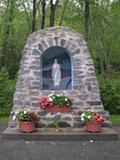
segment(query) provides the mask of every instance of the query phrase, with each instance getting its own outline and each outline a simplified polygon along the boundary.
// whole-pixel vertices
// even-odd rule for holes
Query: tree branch
[[[67,7],[68,1],[70,0],[66,0],[66,2],[64,6],[60,20],[59,25],[60,27],[62,24],[62,23],[64,16],[65,11]]]

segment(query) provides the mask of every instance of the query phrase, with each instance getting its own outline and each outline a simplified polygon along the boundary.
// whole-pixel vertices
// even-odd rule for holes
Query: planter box
[[[96,132],[101,132],[102,128],[102,124],[97,122],[88,122],[90,123],[86,123],[85,126],[86,131],[95,133]]]
[[[22,132],[31,133],[29,132],[34,132],[36,128],[35,125],[35,123],[33,122],[26,122],[22,121],[24,122],[19,122],[20,131]]]
[[[65,107],[63,107],[54,106],[50,108],[46,108],[46,111],[47,113],[52,112],[71,112],[71,108],[69,107],[63,106]]]

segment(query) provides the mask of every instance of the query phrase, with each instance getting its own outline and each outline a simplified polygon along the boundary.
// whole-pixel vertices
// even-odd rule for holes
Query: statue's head
[[[55,58],[54,63],[58,63],[58,60],[56,59]]]

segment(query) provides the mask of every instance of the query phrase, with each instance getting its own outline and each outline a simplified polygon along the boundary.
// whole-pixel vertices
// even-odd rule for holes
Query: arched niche
[[[51,47],[49,48],[42,54],[41,59],[41,70],[42,68],[41,77],[41,82],[42,82],[41,86],[43,90],[71,90],[72,88],[72,68],[71,57],[69,51],[62,47],[54,46],[56,47]],[[58,84],[56,85],[55,81],[56,82],[57,80]],[[56,65],[55,66],[55,61],[58,64]],[[59,68],[58,70],[56,66],[60,67]]]

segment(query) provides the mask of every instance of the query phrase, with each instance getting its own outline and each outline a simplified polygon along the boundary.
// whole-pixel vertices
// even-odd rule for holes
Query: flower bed
[[[41,108],[46,110],[46,112],[69,112],[71,111],[71,107],[72,103],[70,99],[66,96],[62,94],[54,94],[46,96],[41,99],[40,98],[39,104]]]

